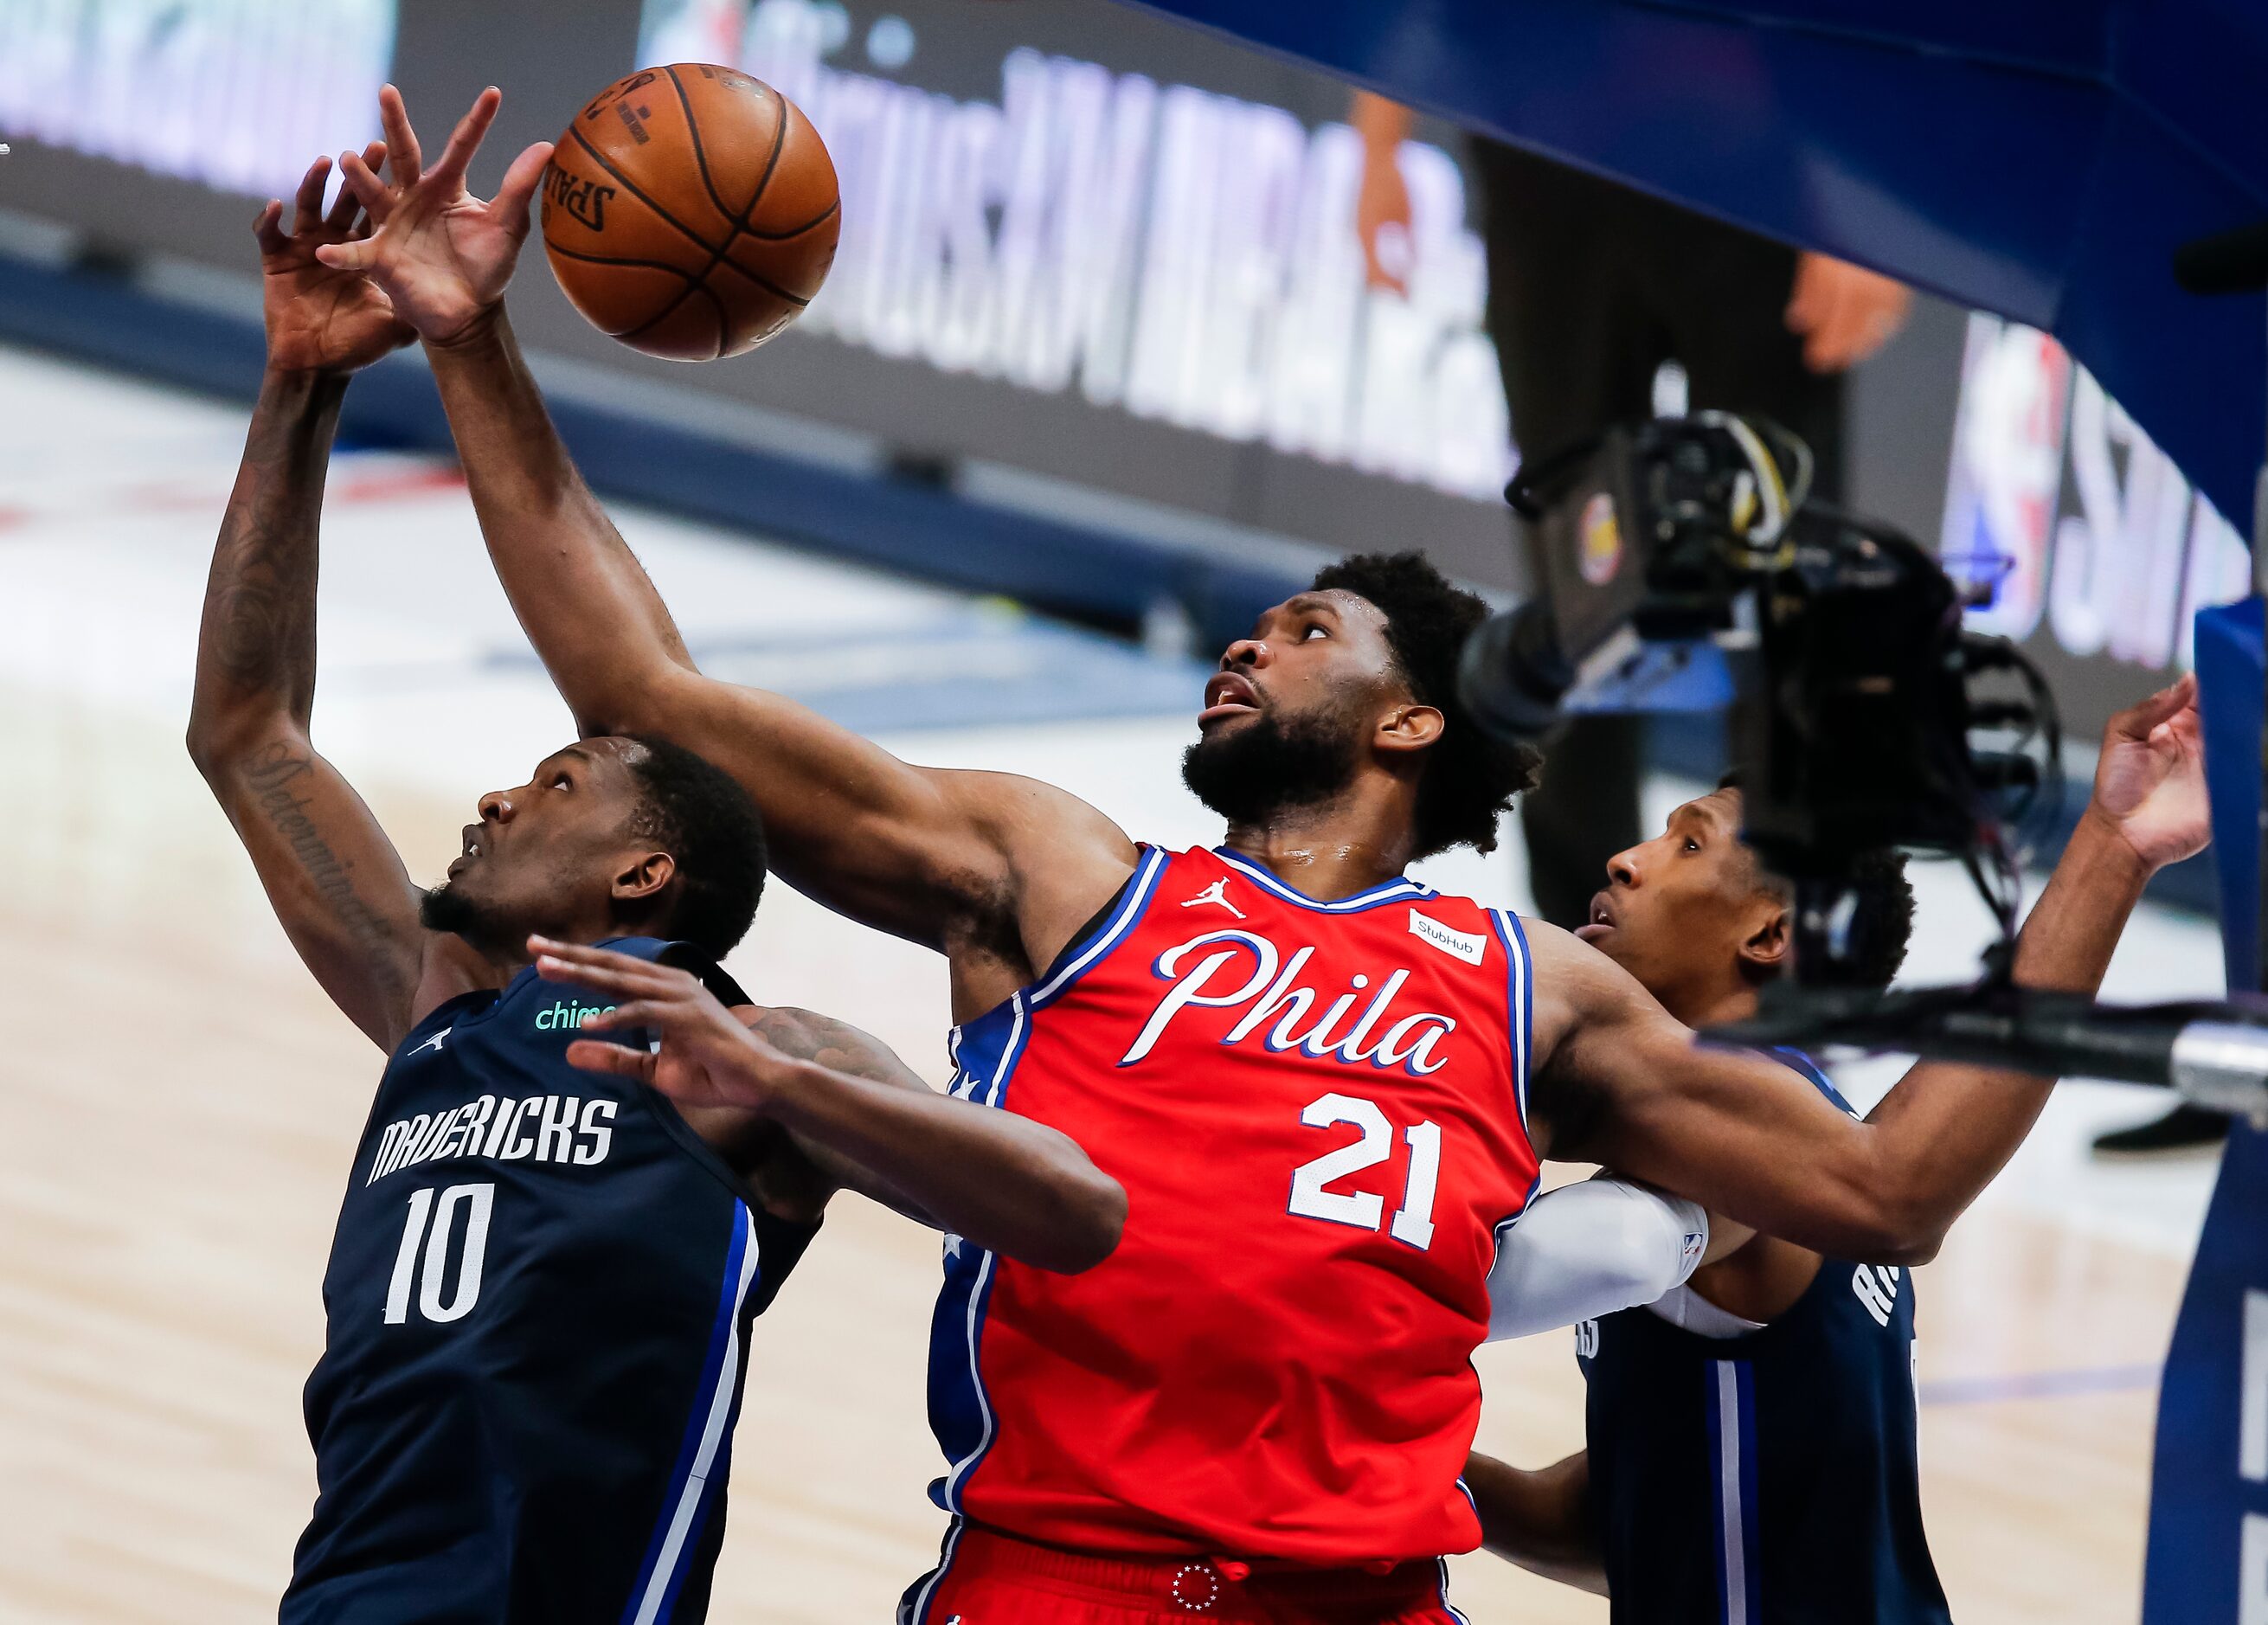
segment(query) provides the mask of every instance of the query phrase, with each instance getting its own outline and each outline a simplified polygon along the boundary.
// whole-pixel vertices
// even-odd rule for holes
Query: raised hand
[[[550,143],[535,143],[513,159],[493,200],[483,202],[466,191],[465,175],[502,101],[496,87],[486,89],[455,128],[440,158],[428,170],[399,91],[389,84],[379,92],[387,176],[384,180],[359,154],[346,154],[340,164],[348,188],[368,212],[373,229],[364,239],[327,246],[317,251],[326,266],[365,273],[388,295],[399,314],[429,343],[446,345],[463,336],[501,301],[530,224],[530,205],[551,153]]]
[[[2116,716],[2107,724],[2087,817],[2104,820],[2146,866],[2153,870],[2195,854],[2208,843],[2210,823],[2195,676],[2189,675]]]
[[[720,1107],[762,1110],[780,1068],[792,1063],[688,972],[608,950],[530,937],[539,975],[614,999],[614,1008],[585,1018],[583,1031],[593,1033],[646,1029],[659,1034],[659,1050],[647,1051],[585,1037],[569,1045],[566,1059],[581,1070],[638,1077],[686,1107]]]
[[[359,369],[416,339],[416,331],[399,319],[384,290],[357,272],[333,268],[318,259],[321,247],[355,242],[369,229],[355,195],[345,188],[327,215],[321,201],[332,160],[326,156],[313,162],[295,195],[292,231],[284,232],[281,201],[269,200],[254,224],[261,261],[263,310],[269,365],[281,371],[346,374]],[[384,143],[374,143],[359,157],[366,165],[374,166],[387,156]]]

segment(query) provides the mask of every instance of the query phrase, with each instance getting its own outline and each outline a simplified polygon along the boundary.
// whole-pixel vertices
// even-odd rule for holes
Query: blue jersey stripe
[[[708,1356],[660,1516],[622,1618],[624,1625],[664,1625],[675,1601],[711,1499],[710,1485],[722,1481],[723,1452],[731,1414],[736,1405],[740,1351],[740,1315],[760,1262],[747,1205],[734,1202],[733,1231]]]
[[[931,1408],[933,1425],[950,1463],[946,1475],[932,1487],[932,1500],[955,1515],[962,1511],[961,1488],[990,1449],[998,1421],[982,1381],[980,1351],[990,1297],[997,1277],[997,1258],[990,1252],[961,1242],[946,1261],[946,1282],[932,1323]],[[1031,1030],[1026,995],[1019,991],[1007,1005],[1008,1026],[989,1074],[972,1070],[983,1063],[976,1047],[997,1028],[988,1019],[984,1032],[964,1033],[961,1052],[967,1076],[955,1092],[989,1106],[1000,1107]]]
[[[1406,877],[1398,877],[1348,897],[1327,901],[1310,898],[1285,883],[1256,861],[1224,846],[1212,850],[1224,864],[1279,899],[1314,911],[1334,913],[1359,912],[1405,899],[1428,898],[1436,894],[1432,888]]]
[[[1145,851],[1108,923],[1028,995],[1027,1004],[1035,1009],[1060,996],[1090,967],[1108,954],[1142,918],[1159,879],[1170,857],[1162,849],[1148,848]]]
[[[1741,1511],[1740,1520],[1746,1614],[1741,1625],[1761,1625],[1762,1566],[1759,1549],[1761,1515],[1757,1487],[1758,1456],[1753,1363],[1747,1361],[1734,1362],[1740,1461],[1739,1494]]]
[[[1528,1107],[1532,1035],[1533,968],[1528,945],[1516,915],[1509,910],[1487,910],[1496,935],[1506,950],[1507,964],[1507,1021],[1513,1046],[1515,1099],[1524,1134],[1528,1130]]]
[[[1710,1361],[1706,1373],[1706,1420],[1712,1462],[1712,1503],[1717,1533],[1715,1549],[1719,1625],[1759,1625],[1755,1425],[1752,1375],[1749,1361]]]
[[[895,1625],[926,1625],[931,1604],[937,1588],[947,1573],[966,1526],[962,1519],[957,1516],[951,1519],[942,1544],[939,1563],[924,1578],[915,1585],[902,1599]]]

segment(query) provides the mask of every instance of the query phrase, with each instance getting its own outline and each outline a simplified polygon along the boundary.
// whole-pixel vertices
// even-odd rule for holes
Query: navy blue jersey
[[[320,1492],[280,1611],[285,1625],[699,1621],[705,1614],[750,1321],[775,1294],[814,1231],[771,1218],[665,1099],[638,1081],[573,1070],[563,1058],[588,1000],[525,970],[506,988],[454,998],[419,1023],[389,1060],[351,1172],[324,1282],[328,1346],[304,1393]],[[684,952],[648,938],[607,945],[650,960]],[[732,1003],[747,1002],[714,967],[690,962]]]
[[[1681,1329],[1647,1308],[1629,1309],[1577,1327],[1578,1357],[1587,1379],[1587,1425],[1593,1511],[1601,1535],[1615,1625],[1948,1625],[1948,1607],[1926,1542],[1919,1510],[1911,1278],[1904,1270],[1827,1259],[1799,1302],[1753,1335],[1713,1339]],[[1796,1051],[1773,1052],[1844,1106],[1830,1082]]]

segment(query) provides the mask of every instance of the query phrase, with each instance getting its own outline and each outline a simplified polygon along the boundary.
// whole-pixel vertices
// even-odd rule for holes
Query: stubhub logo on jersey
[[[1396,968],[1373,989],[1371,977],[1358,973],[1327,1005],[1322,990],[1300,982],[1315,948],[1303,945],[1285,958],[1270,938],[1250,930],[1226,929],[1202,933],[1160,953],[1152,972],[1170,986],[1118,1064],[1132,1065],[1145,1058],[1182,1012],[1195,1009],[1244,1010],[1219,1041],[1238,1045],[1256,1035],[1271,1053],[1297,1049],[1310,1057],[1385,1069],[1399,1066],[1414,1076],[1428,1076],[1447,1064],[1437,1048],[1458,1026],[1454,1017],[1434,1012],[1398,1013],[1393,1008],[1411,972]],[[1362,1013],[1348,1020],[1359,1004]]]

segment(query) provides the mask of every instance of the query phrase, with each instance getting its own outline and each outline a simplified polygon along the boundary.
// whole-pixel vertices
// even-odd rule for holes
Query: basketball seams
[[[808,300],[788,291],[761,275],[748,269],[734,260],[727,257],[721,259],[703,276],[704,284],[708,275],[719,268],[729,269],[756,286],[799,309],[807,307]]]
[[[804,234],[822,224],[836,215],[841,206],[839,197],[817,216],[801,224],[779,232],[760,231],[752,227],[742,227],[738,234],[756,240],[769,242],[784,242]]]
[[[656,217],[675,229],[703,252],[714,254],[719,252],[703,238],[674,216],[615,166],[583,134],[578,128],[571,131],[578,144],[628,192],[652,210]]]
[[[704,139],[688,88],[674,65],[663,64],[659,71],[667,76],[686,121],[685,142],[690,147],[705,199],[725,218],[728,230],[715,244],[637,181],[575,122],[566,132],[593,165],[683,241],[703,252],[705,260],[696,271],[687,269],[681,260],[665,261],[634,254],[609,255],[558,247],[547,237],[547,246],[563,262],[662,272],[680,283],[680,291],[644,320],[611,337],[631,344],[676,320],[669,349],[681,354],[676,340],[695,338],[682,323],[686,301],[697,290],[712,313],[718,339],[710,358],[721,357],[733,348],[735,304],[747,298],[711,285],[719,266],[729,266],[740,281],[790,309],[763,324],[748,342],[758,342],[778,328],[792,312],[808,307],[810,296],[792,292],[762,270],[743,263],[733,254],[742,236],[764,246],[792,243],[827,226],[841,216],[840,193],[813,217],[781,230],[755,229],[750,223],[784,165],[791,127],[800,116],[792,103],[770,86],[756,85],[775,101],[772,140],[750,196],[743,209],[729,210],[709,163]],[[658,241],[644,249],[648,254],[668,251]],[[792,247],[784,251],[792,258],[804,252]]]
[[[706,160],[705,149],[689,97],[678,76],[674,65],[663,69],[675,91],[687,122],[687,129],[701,180],[713,204],[728,222],[734,218],[734,212],[716,187]]]
[[[731,217],[733,229],[720,246],[712,247],[694,236],[711,256],[698,274],[688,274],[688,287],[641,326],[616,336],[626,342],[651,329],[676,312],[696,289],[705,294],[718,311],[719,322],[718,352],[721,356],[730,334],[730,321],[721,301],[707,286],[707,279],[721,266],[729,266],[757,286],[801,309],[809,304],[730,260],[727,253],[733,241],[746,232],[746,221],[759,203],[777,166],[787,133],[788,108],[786,99],[772,92],[778,111],[774,141],[762,173],[746,208]],[[694,122],[688,107],[688,127]]]
[[[582,262],[602,266],[653,269],[666,273],[681,281],[691,283],[696,280],[681,266],[665,262],[631,257],[592,254],[563,247],[547,239],[545,245],[548,253]]]
[[[649,332],[678,312],[694,294],[698,293],[707,299],[715,313],[718,335],[713,359],[722,356],[730,330],[730,320],[722,302],[703,280],[691,278],[681,270],[678,275],[688,277],[688,286],[659,312],[637,327],[613,336],[618,341],[627,342]]]

